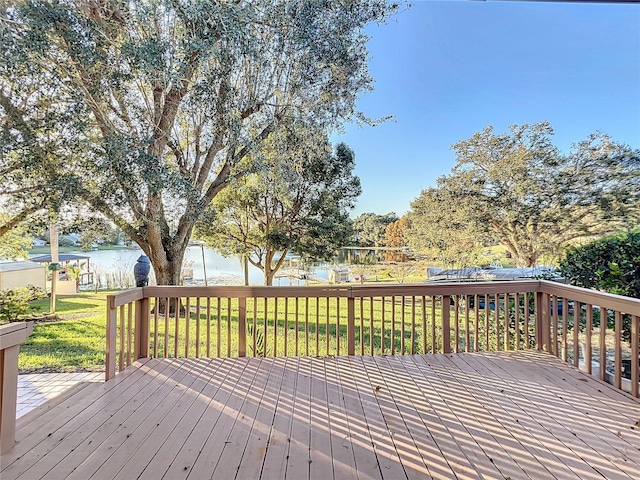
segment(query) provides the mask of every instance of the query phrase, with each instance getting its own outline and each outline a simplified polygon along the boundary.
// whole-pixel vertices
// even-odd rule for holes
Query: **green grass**
[[[97,294],[89,293],[58,297],[56,311],[60,321],[37,323],[34,327],[34,332],[21,347],[19,361],[20,373],[30,373],[88,371],[104,371],[105,351],[105,333],[106,295],[113,292],[101,292]],[[49,299],[32,302],[41,311],[49,311]]]

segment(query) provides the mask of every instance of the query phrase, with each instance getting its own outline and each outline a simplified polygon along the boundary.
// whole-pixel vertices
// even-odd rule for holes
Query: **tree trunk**
[[[275,271],[270,269],[270,268],[265,267],[264,272],[264,284],[268,287],[274,286],[273,285],[273,277],[274,277],[276,273]]]

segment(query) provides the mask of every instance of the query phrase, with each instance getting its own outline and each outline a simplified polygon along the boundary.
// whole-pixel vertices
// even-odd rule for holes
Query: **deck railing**
[[[137,359],[145,357],[318,356],[478,352],[530,349],[544,350],[638,396],[638,336],[640,320],[640,300],[544,281],[445,283],[436,284],[287,287],[241,287],[157,286],[132,289],[108,297],[106,379],[110,378]]]

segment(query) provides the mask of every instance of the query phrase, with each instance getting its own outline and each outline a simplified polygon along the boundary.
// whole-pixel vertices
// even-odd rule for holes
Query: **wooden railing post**
[[[347,299],[348,303],[347,308],[347,355],[355,355],[355,298],[350,295]],[[371,338],[371,342],[373,342],[373,338]]]
[[[640,316],[636,315],[631,317],[631,356],[632,360],[631,365],[631,394],[635,397],[639,397],[639,374],[640,376],[639,367],[640,356],[639,347],[640,323]]]
[[[238,355],[240,357],[246,357],[246,339],[247,335],[246,320],[246,297],[240,297],[239,300],[238,323],[238,340],[239,338]],[[285,333],[286,335],[286,328]]]
[[[18,358],[20,346],[33,331],[33,322],[16,322],[0,326],[0,453],[4,453],[13,447],[15,443],[18,373]]]
[[[536,292],[535,307],[535,331],[536,349],[551,352],[550,339],[550,311],[549,295],[543,292]]]
[[[134,359],[146,358],[149,356],[150,310],[149,306],[150,304],[148,296],[136,301],[135,310],[134,355]]]
[[[442,295],[442,328],[443,332],[442,336],[443,342],[443,353],[451,353],[450,324],[450,295]]]
[[[105,381],[107,381],[115,376],[116,366],[116,347],[117,325],[117,310],[115,306],[115,295],[107,295],[107,308],[106,331],[106,347],[105,370]]]

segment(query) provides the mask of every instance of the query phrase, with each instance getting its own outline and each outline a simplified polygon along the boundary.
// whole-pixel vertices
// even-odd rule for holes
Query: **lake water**
[[[226,258],[211,249],[204,246],[204,264],[203,260],[203,249],[199,246],[190,246],[185,253],[184,266],[193,271],[193,283],[204,285],[205,271],[206,265],[206,276],[209,284],[225,284],[242,285],[244,281],[243,272],[238,258]],[[111,286],[118,288],[124,288],[133,284],[133,268],[139,256],[145,254],[139,249],[124,249],[122,250],[101,250],[85,252],[80,251],[67,253],[89,256],[90,270],[99,278],[102,287]],[[263,272],[249,263],[249,284],[258,285],[263,284]],[[329,277],[326,268],[320,268],[314,271],[316,276],[325,279]],[[286,277],[274,279],[274,285],[290,285],[290,280]],[[293,284],[298,284],[298,280],[293,279]]]

